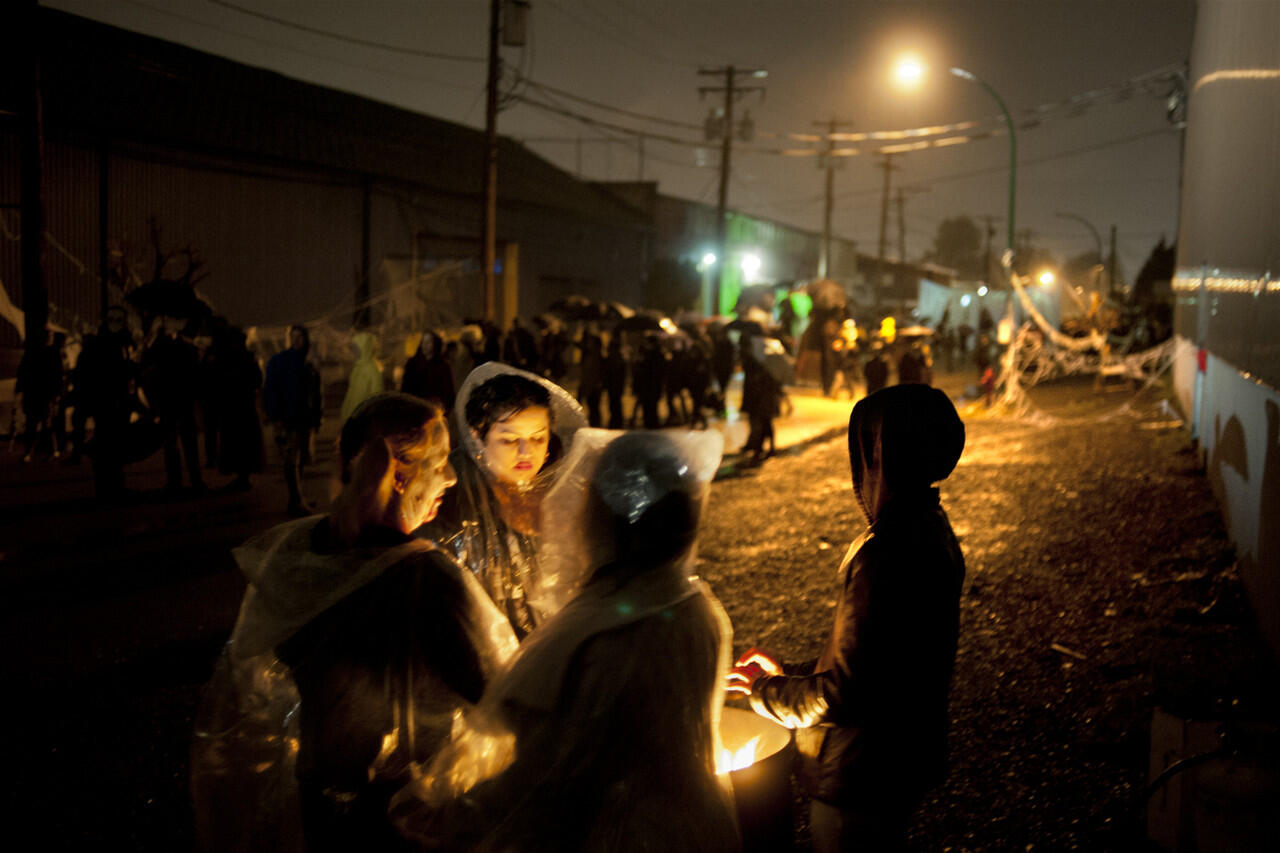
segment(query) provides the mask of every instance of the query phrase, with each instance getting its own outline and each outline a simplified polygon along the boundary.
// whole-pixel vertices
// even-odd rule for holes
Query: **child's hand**
[[[783,675],[782,667],[774,658],[757,648],[753,647],[745,653],[736,661],[733,669],[726,676],[726,691],[734,694],[751,695],[755,681],[766,675]]]

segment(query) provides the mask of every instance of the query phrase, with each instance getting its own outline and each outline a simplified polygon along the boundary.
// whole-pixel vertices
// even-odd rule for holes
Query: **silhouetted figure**
[[[508,331],[502,349],[502,359],[505,363],[533,373],[539,372],[539,357],[537,340],[532,333],[522,323],[516,316],[512,321],[511,327]]]
[[[92,439],[85,446],[91,458],[94,476],[94,493],[98,499],[112,499],[124,491],[125,444],[130,415],[134,408],[133,384],[136,377],[136,366],[133,360],[134,341],[127,327],[127,314],[121,306],[111,306],[108,310],[97,334],[87,337],[76,367],[77,409],[83,409],[83,418],[93,418]]]
[[[749,463],[758,464],[775,451],[773,419],[778,415],[781,387],[764,365],[764,341],[759,335],[743,333],[740,344],[744,377],[741,411],[748,415],[750,430],[748,438],[742,449],[743,453],[749,454]],[[768,454],[764,449],[766,442],[769,446]]]
[[[711,382],[710,342],[700,332],[691,336],[691,343],[684,349],[683,384],[689,395],[691,410],[690,425],[696,428],[706,428],[707,420],[705,412],[707,397]]]
[[[854,493],[870,528],[851,543],[840,568],[833,629],[810,675],[784,675],[777,662],[754,651],[741,657],[730,678],[730,689],[749,694],[753,710],[796,731],[799,782],[810,798],[815,850],[904,850],[912,814],[928,790],[945,780],[947,769],[948,700],[957,647],[964,559],[934,484],[948,477],[962,453],[966,429],[945,393],[918,383],[887,388],[858,402],[850,417],[848,443]]]
[[[625,429],[625,421],[623,409],[623,398],[627,384],[628,370],[628,361],[622,333],[615,331],[610,336],[603,367],[603,378],[605,390],[608,396],[609,414],[609,429]]]
[[[925,358],[919,347],[913,344],[905,349],[898,361],[898,384],[904,384],[921,383],[925,381]]]
[[[417,350],[405,365],[400,391],[426,400],[436,402],[447,415],[452,409],[456,392],[452,367],[446,357],[446,352],[441,337],[432,330],[424,334]]]
[[[689,418],[684,394],[686,389],[685,374],[685,348],[683,339],[677,338],[664,340],[662,349],[666,364],[664,375],[664,390],[667,403],[667,411],[666,426],[673,426],[685,424]]]
[[[723,324],[718,323],[710,327],[711,347],[711,366],[720,396],[719,412],[723,415],[726,411],[728,388],[737,358],[735,346]]]
[[[889,362],[883,351],[882,345],[876,343],[863,367],[863,373],[867,388],[867,396],[887,386],[890,370]]]
[[[544,331],[541,342],[541,373],[554,383],[561,384],[568,371],[568,352],[570,345],[570,340],[567,334],[563,329],[553,325]]]
[[[264,408],[282,458],[284,476],[289,495],[287,511],[295,517],[310,514],[312,507],[304,501],[300,489],[302,467],[310,462],[312,433],[319,428],[322,414],[321,390],[319,373],[309,361],[309,335],[303,326],[292,326],[289,333],[289,348],[273,356],[267,365],[263,398]]]
[[[587,414],[589,425],[593,427],[602,427],[601,398],[605,387],[603,343],[600,334],[589,328],[583,332],[582,340],[579,345],[581,349],[580,374],[577,399],[583,404]]]
[[[661,428],[660,403],[664,387],[666,368],[666,359],[656,334],[646,334],[632,369],[632,389],[637,399],[631,418],[633,425],[637,411],[641,412],[643,426],[647,429],[656,429]]]
[[[237,328],[227,327],[214,344],[218,351],[214,396],[218,412],[217,421],[219,425],[218,467],[222,474],[234,475],[234,480],[226,487],[230,490],[245,491],[251,488],[250,476],[263,470],[265,453],[261,422],[258,410],[258,396],[263,383],[263,376],[254,354],[247,348],[245,332]]]
[[[197,391],[197,407],[199,415],[199,422],[202,426],[206,468],[218,467],[218,446],[220,434],[219,367],[220,349],[227,345],[228,324],[224,318],[214,317],[208,321],[207,337],[197,337],[195,342],[199,353],[199,361]]]
[[[45,340],[42,346],[25,352],[19,364],[14,394],[21,396],[21,406],[25,417],[24,446],[24,462],[31,462],[40,444],[48,444],[50,456],[57,457],[60,452],[54,423],[63,386],[62,353],[58,335],[51,329],[46,329]]]
[[[199,354],[194,344],[180,334],[187,322],[182,318],[160,317],[158,335],[142,355],[142,380],[147,399],[159,427],[163,445],[166,474],[166,491],[174,492],[181,489],[184,461],[192,490],[199,491],[205,489],[198,453],[198,435],[195,411],[199,364]]]

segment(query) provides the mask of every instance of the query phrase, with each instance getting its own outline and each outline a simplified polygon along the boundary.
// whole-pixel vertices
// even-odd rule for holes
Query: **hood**
[[[888,499],[926,491],[935,483],[947,478],[959,460],[965,441],[964,425],[947,395],[938,389],[924,384],[904,384],[883,389],[859,401],[852,411],[848,432],[849,452],[854,490],[868,522],[874,522]]]
[[[562,387],[540,376],[497,361],[489,361],[477,367],[467,376],[455,400],[454,410],[455,424],[460,444],[473,459],[479,459],[482,454],[483,446],[472,434],[465,415],[467,403],[474,391],[486,382],[501,374],[517,375],[541,385],[547,389],[550,399],[552,433],[557,440],[558,447],[554,456],[550,456],[542,472],[548,472],[556,461],[568,453],[576,432],[587,425],[587,420],[580,404]]]
[[[373,359],[376,347],[376,338],[372,333],[363,331],[353,334],[352,343],[357,352],[356,361],[364,361]]]

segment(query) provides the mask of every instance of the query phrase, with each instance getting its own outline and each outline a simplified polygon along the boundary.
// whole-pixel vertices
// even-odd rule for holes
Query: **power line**
[[[633,118],[685,129],[702,130],[701,126],[695,123],[679,121],[623,109],[579,96],[558,88],[526,78],[526,84],[545,93],[551,93],[588,106]]]
[[[285,27],[349,43],[400,54],[449,61],[482,63],[486,61],[483,57],[440,53],[399,46],[376,41],[368,40],[309,26],[251,9],[223,0],[206,0],[211,4],[224,7],[231,10]]]
[[[429,83],[459,90],[471,90],[472,86],[468,84],[460,84],[422,75],[348,62],[325,54],[307,51],[285,43],[263,38],[220,26],[158,6],[136,0],[123,0],[125,3],[179,20],[196,25],[203,29],[210,30],[276,49],[283,50],[343,67],[397,78]]]

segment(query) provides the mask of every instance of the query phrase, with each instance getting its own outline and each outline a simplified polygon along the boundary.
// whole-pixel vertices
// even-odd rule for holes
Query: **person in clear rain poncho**
[[[721,606],[701,580],[690,576],[700,511],[724,444],[718,433],[618,433],[589,429],[579,433],[561,480],[547,497],[545,531],[550,582],[529,589],[535,604],[556,613],[525,640],[509,668],[492,683],[482,702],[424,774],[395,797],[391,813],[398,828],[427,849],[559,851],[730,851],[740,847],[727,776],[715,776],[718,728],[731,649],[731,627]]]
[[[409,847],[387,820],[387,802],[448,739],[456,716],[480,699],[488,681],[517,648],[513,633],[474,577],[443,551],[410,534],[433,515],[455,476],[447,461],[448,433],[438,409],[413,396],[391,393],[367,399],[344,425],[340,441],[344,485],[329,514],[282,523],[232,552],[250,582],[236,625],[203,698],[192,745],[192,796],[200,847],[210,851],[397,850]]]
[[[450,456],[459,484],[447,495],[437,518],[422,533],[447,547],[479,577],[497,607],[506,613],[518,637],[522,639],[548,616],[529,601],[529,586],[540,582],[541,502],[558,475],[559,468],[577,430],[587,425],[581,407],[566,390],[540,377],[499,362],[489,362],[473,370],[461,387],[455,406],[455,422],[460,445]]]

